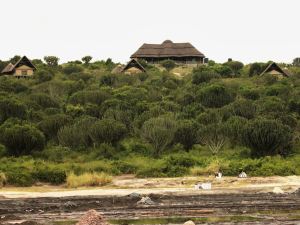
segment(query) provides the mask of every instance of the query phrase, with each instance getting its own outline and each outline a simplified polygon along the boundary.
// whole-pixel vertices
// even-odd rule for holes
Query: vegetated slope
[[[12,77],[0,77],[0,157],[0,185],[10,184],[24,186],[31,185],[36,182],[65,183],[68,173],[79,175],[86,172],[104,172],[112,175],[131,173],[141,177],[156,177],[210,174],[220,170],[226,175],[236,176],[242,169],[252,176],[261,175],[285,175],[300,174],[299,161],[299,122],[300,104],[299,100],[300,82],[300,69],[289,65],[289,69],[294,75],[280,80],[269,74],[258,76],[267,65],[257,63],[245,66],[237,61],[223,64],[217,64],[211,61],[209,65],[196,68],[189,74],[181,78],[168,72],[142,62],[147,69],[147,74],[126,75],[122,74],[110,74],[115,65],[111,60],[90,63],[77,61],[61,65],[34,60],[37,70],[33,79],[16,79]]]

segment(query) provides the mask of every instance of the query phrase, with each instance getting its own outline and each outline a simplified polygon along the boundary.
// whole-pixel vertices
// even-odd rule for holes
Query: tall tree
[[[46,56],[45,55],[44,60],[47,64],[49,66],[54,67],[58,66],[59,58],[55,56]]]

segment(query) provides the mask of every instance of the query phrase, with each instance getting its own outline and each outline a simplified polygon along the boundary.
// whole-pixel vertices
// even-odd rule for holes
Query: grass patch
[[[70,173],[67,177],[67,181],[66,183],[68,187],[73,188],[81,187],[98,186],[103,186],[112,182],[112,177],[107,174],[103,172],[99,173],[84,173],[80,175],[77,175],[73,173]]]

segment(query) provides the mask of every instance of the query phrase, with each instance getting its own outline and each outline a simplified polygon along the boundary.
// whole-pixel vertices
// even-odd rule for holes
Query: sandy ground
[[[31,198],[54,197],[87,196],[124,196],[134,192],[147,195],[148,194],[175,194],[179,195],[204,193],[209,194],[240,193],[246,192],[247,193],[272,192],[273,188],[280,187],[285,192],[292,192],[300,188],[300,176],[274,177],[256,177],[241,179],[233,177],[225,177],[221,179],[216,179],[213,177],[193,177],[171,178],[162,178],[138,179],[129,175],[127,176],[115,177],[113,181],[109,186],[88,188],[73,189],[69,189],[62,186],[46,186],[46,185],[27,188],[22,188],[8,187],[0,189],[0,198]],[[212,190],[195,190],[193,185],[197,182],[212,182]]]

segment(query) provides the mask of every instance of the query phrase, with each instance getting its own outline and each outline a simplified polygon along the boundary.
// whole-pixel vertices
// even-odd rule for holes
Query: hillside
[[[300,68],[289,65],[281,65],[288,68],[291,76],[283,78],[270,74],[260,75],[267,65],[263,63],[244,65],[238,62],[231,62],[220,64],[210,61],[208,65],[193,69],[188,67],[177,67],[170,69],[171,73],[142,62],[148,73],[131,75],[110,73],[116,65],[110,60],[84,63],[77,61],[59,65],[32,60],[37,69],[32,79],[17,79],[11,76],[0,76],[0,185],[30,186],[40,182],[80,186],[86,184],[75,184],[71,182],[84,173],[87,179],[97,180],[85,185],[103,185],[110,182],[110,176],[124,174],[134,174],[139,177],[172,177],[190,175],[207,175],[219,171],[228,176],[237,176],[242,170],[251,176],[292,175],[300,175],[299,117],[300,111]]]

